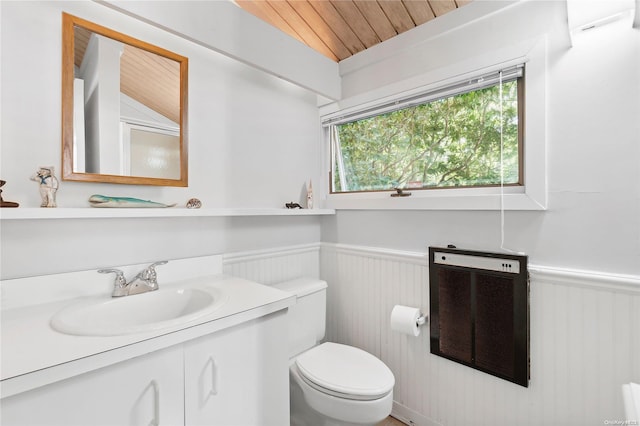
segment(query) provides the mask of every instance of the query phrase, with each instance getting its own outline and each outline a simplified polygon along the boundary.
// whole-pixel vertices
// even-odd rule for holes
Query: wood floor
[[[406,426],[404,423],[390,416],[389,417],[376,425],[377,426]]]

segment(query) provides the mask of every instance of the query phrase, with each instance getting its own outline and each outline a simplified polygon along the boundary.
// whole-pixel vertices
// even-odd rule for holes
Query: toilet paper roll
[[[417,337],[420,333],[420,329],[418,324],[418,320],[421,315],[420,310],[417,308],[399,305],[395,305],[391,313],[390,325],[392,330]]]

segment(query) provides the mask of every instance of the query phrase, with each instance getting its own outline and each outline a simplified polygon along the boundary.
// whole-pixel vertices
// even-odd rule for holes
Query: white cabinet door
[[[213,426],[278,426],[289,425],[289,396],[286,309],[267,316],[185,343],[185,423],[190,426],[202,425]]]
[[[143,425],[178,426],[184,424],[183,375],[183,353],[181,345],[132,359],[1,400],[0,423],[4,426],[45,426],[99,425],[110,426]]]

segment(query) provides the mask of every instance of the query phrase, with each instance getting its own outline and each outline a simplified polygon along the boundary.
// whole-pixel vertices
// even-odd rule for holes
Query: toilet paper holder
[[[390,325],[391,329],[398,332],[414,336],[415,337],[419,335],[421,326],[428,322],[428,315],[425,314],[418,308],[400,305],[395,305],[391,312]]]

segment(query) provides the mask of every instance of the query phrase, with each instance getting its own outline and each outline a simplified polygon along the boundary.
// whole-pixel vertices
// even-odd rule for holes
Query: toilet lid
[[[315,388],[326,393],[341,397],[352,399],[371,400],[380,398],[388,394],[393,388],[395,381],[393,374],[387,366],[377,358],[369,353],[354,347],[333,343],[324,343],[298,356],[296,360],[296,364],[303,379],[309,384]]]

